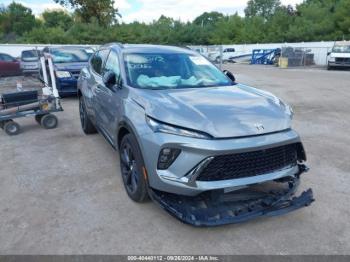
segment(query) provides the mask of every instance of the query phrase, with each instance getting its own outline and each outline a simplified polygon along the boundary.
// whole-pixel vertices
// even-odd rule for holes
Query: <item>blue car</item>
[[[68,46],[62,47],[44,47],[43,52],[45,57],[51,56],[53,62],[56,80],[56,85],[60,96],[73,95],[77,95],[77,80],[79,76],[80,72],[84,67],[88,65],[89,58],[93,54],[94,50],[90,47]]]

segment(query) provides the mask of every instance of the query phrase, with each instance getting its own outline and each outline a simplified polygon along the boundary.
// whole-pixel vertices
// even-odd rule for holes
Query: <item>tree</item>
[[[295,18],[294,23],[290,25],[288,33],[288,38],[294,41],[330,41],[335,40],[341,38],[342,34],[336,27],[335,14],[335,3],[340,0],[308,0],[297,6],[297,15]]]
[[[241,17],[236,13],[235,15],[228,16],[222,19],[218,22],[215,25],[215,29],[214,27],[213,33],[210,37],[210,43],[215,44],[225,44],[238,43],[242,43],[243,37],[242,33],[242,29],[244,26],[244,19]]]
[[[118,9],[114,8],[114,0],[58,0],[54,0],[55,2],[60,4],[64,6],[69,6],[75,9],[75,14],[80,18],[82,22],[87,23],[91,22],[95,17],[100,25],[105,27],[113,24],[117,21],[116,18],[121,15],[118,13]]]
[[[196,18],[193,22],[194,24],[204,26],[210,25],[214,25],[223,18],[224,18],[224,15],[221,13],[217,12],[213,11],[215,12],[206,12]]]
[[[346,0],[341,0],[335,9],[335,17],[334,17],[337,26],[342,33],[343,34],[342,38],[345,38],[350,39],[350,1]]]
[[[48,11],[48,10],[41,14],[44,20],[44,26],[48,27],[49,28],[55,27],[59,27],[65,30],[65,31],[69,29],[72,25],[73,24],[73,20],[71,16],[68,13],[61,10]]]
[[[62,28],[58,27],[55,28],[37,27],[31,31],[24,34],[22,38],[22,42],[29,43],[34,44],[32,43],[49,44],[63,44],[72,43],[73,39],[68,37],[65,33]]]
[[[262,17],[266,20],[267,20],[274,14],[276,9],[281,6],[280,0],[249,0],[247,6],[244,11],[245,11],[245,16],[249,18],[258,16]]]
[[[6,8],[4,8],[0,11],[1,15],[0,21],[2,29],[4,34],[8,34],[23,35],[23,33],[30,31],[34,27],[36,26],[36,21],[35,17],[32,13],[31,9],[28,8],[18,3],[13,2]]]

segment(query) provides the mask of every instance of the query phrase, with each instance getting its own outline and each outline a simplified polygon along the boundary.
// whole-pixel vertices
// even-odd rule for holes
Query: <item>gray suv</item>
[[[311,188],[299,197],[292,197],[296,190],[300,175],[307,169],[303,162],[307,159],[299,135],[290,127],[293,114],[292,108],[270,93],[241,84],[236,83],[233,75],[227,71],[222,72],[205,58],[194,51],[177,47],[144,45],[123,45],[114,43],[102,46],[90,59],[88,66],[82,70],[78,82],[78,91],[82,129],[87,134],[99,132],[113,147],[119,151],[121,172],[126,191],[130,198],[138,202],[144,201],[149,196],[177,218],[194,225],[214,225],[242,221],[259,216],[280,214],[308,205],[313,201]],[[255,188],[270,183],[288,185],[282,189],[264,190]],[[213,221],[208,214],[213,212],[213,207],[219,214]],[[199,202],[206,200],[205,209]],[[230,196],[228,202],[224,199]]]

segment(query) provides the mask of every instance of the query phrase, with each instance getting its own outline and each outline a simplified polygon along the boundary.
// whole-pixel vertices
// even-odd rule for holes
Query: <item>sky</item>
[[[122,22],[129,23],[135,21],[144,22],[148,23],[158,19],[163,13],[163,15],[184,21],[191,21],[204,12],[217,11],[226,14],[233,14],[237,12],[242,16],[244,13],[244,9],[248,1],[248,0],[188,0],[115,0],[115,7],[117,7],[122,16]],[[32,9],[34,14],[38,15],[47,9],[56,9],[63,8],[52,0],[14,0]],[[294,5],[302,2],[302,0],[281,0],[282,4],[286,5],[290,4]],[[0,3],[7,5],[13,1],[11,0],[1,0]]]

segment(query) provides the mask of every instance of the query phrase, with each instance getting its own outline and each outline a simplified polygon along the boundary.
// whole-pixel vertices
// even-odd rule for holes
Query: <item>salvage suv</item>
[[[100,132],[114,148],[119,151],[121,172],[122,179],[127,193],[134,201],[141,202],[150,197],[171,214],[184,222],[198,226],[209,226],[240,222],[260,216],[269,216],[282,214],[309,205],[313,200],[311,188],[297,197],[293,197],[299,183],[300,175],[308,169],[303,163],[307,159],[299,135],[291,128],[293,112],[290,107],[272,94],[236,82],[234,76],[228,71],[222,72],[205,58],[196,52],[176,47],[144,45],[123,45],[115,43],[102,46],[91,58],[88,66],[82,70],[78,82],[78,93],[81,125],[85,135]]]

